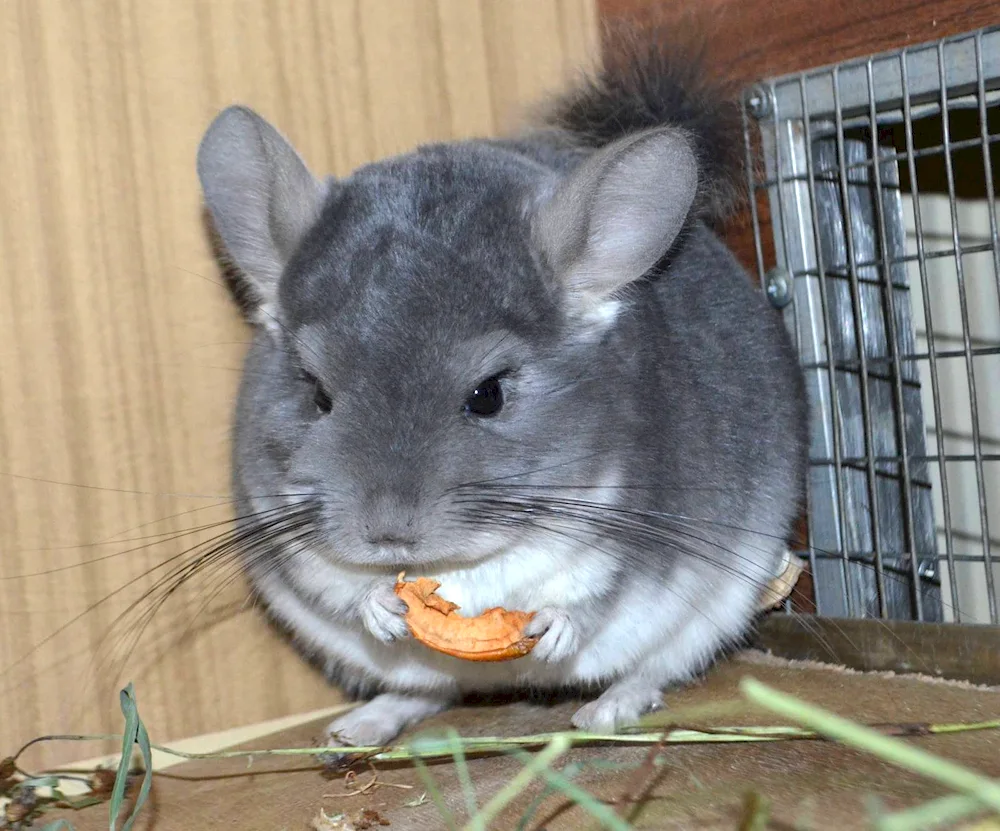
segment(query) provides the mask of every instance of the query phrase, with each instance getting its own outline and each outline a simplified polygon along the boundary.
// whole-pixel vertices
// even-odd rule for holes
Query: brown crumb
[[[116,779],[116,771],[102,768],[98,768],[92,772],[88,778],[88,782],[93,796],[102,797],[110,796],[113,790]]]
[[[4,810],[4,818],[6,825],[15,828],[21,828],[21,823],[30,824],[30,818],[38,806],[38,802],[34,787],[22,787],[12,801],[7,804]]]
[[[370,829],[381,826],[390,826],[391,822],[382,816],[378,811],[366,808],[362,810],[359,817],[355,823],[355,828],[359,831],[367,831]]]
[[[0,781],[3,781],[13,777],[17,770],[16,761],[13,757],[5,757],[0,763]]]
[[[318,813],[311,821],[309,827],[313,831],[355,831],[355,826],[346,820],[343,815],[338,815],[330,816],[322,808]]]

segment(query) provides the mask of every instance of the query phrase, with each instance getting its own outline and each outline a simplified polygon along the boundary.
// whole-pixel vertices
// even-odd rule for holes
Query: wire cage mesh
[[[810,399],[812,432],[806,535],[801,553],[811,564],[817,615],[997,624],[1000,569],[1000,264],[995,180],[1000,129],[1000,29],[990,29],[766,81],[748,91],[743,104],[746,146],[750,174],[751,214],[759,276],[774,306],[781,308],[798,349]]]

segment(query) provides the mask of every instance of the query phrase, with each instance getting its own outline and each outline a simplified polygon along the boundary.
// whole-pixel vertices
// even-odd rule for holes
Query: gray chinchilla
[[[377,746],[469,692],[537,689],[594,691],[572,722],[589,730],[611,730],[662,704],[663,688],[697,674],[750,627],[761,589],[775,573],[804,491],[807,410],[797,362],[781,320],[710,228],[740,197],[742,137],[738,107],[706,83],[700,66],[649,33],[621,39],[602,69],[552,102],[539,122],[510,138],[439,143],[362,167],[345,179],[316,179],[280,133],[249,109],[233,106],[217,116],[201,142],[197,166],[206,202],[255,328],[235,416],[234,480],[245,569],[259,598],[300,648],[351,694],[371,699],[329,726],[331,742]],[[410,639],[393,583],[400,570],[440,580],[442,594],[471,616],[493,606],[537,612],[528,629],[541,638],[529,656],[505,663],[472,663],[438,653]]]

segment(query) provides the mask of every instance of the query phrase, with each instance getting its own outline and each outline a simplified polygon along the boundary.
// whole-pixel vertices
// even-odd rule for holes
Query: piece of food
[[[779,567],[781,571],[768,585],[762,593],[758,603],[758,611],[766,611],[780,605],[790,596],[803,569],[804,565],[803,560],[785,550],[782,561]]]
[[[395,592],[407,605],[406,621],[413,636],[428,647],[455,657],[472,661],[502,661],[515,659],[527,655],[539,639],[523,636],[524,627],[534,616],[533,612],[509,611],[499,607],[486,610],[481,615],[471,618],[456,614],[460,607],[436,594],[440,583],[432,579],[422,577],[412,581],[404,581],[405,573],[400,572],[395,587]]]

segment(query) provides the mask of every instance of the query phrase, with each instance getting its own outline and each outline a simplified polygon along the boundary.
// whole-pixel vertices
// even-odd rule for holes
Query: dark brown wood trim
[[[913,673],[990,685],[1000,685],[1000,626],[923,623],[861,619],[803,618],[781,614],[772,614],[761,623],[755,645],[783,658],[839,664],[855,670]]]
[[[996,0],[688,0],[596,0],[602,21],[625,17],[677,26],[696,26],[705,36],[712,59],[723,76],[742,81],[802,70],[1000,24],[1000,2]]]

